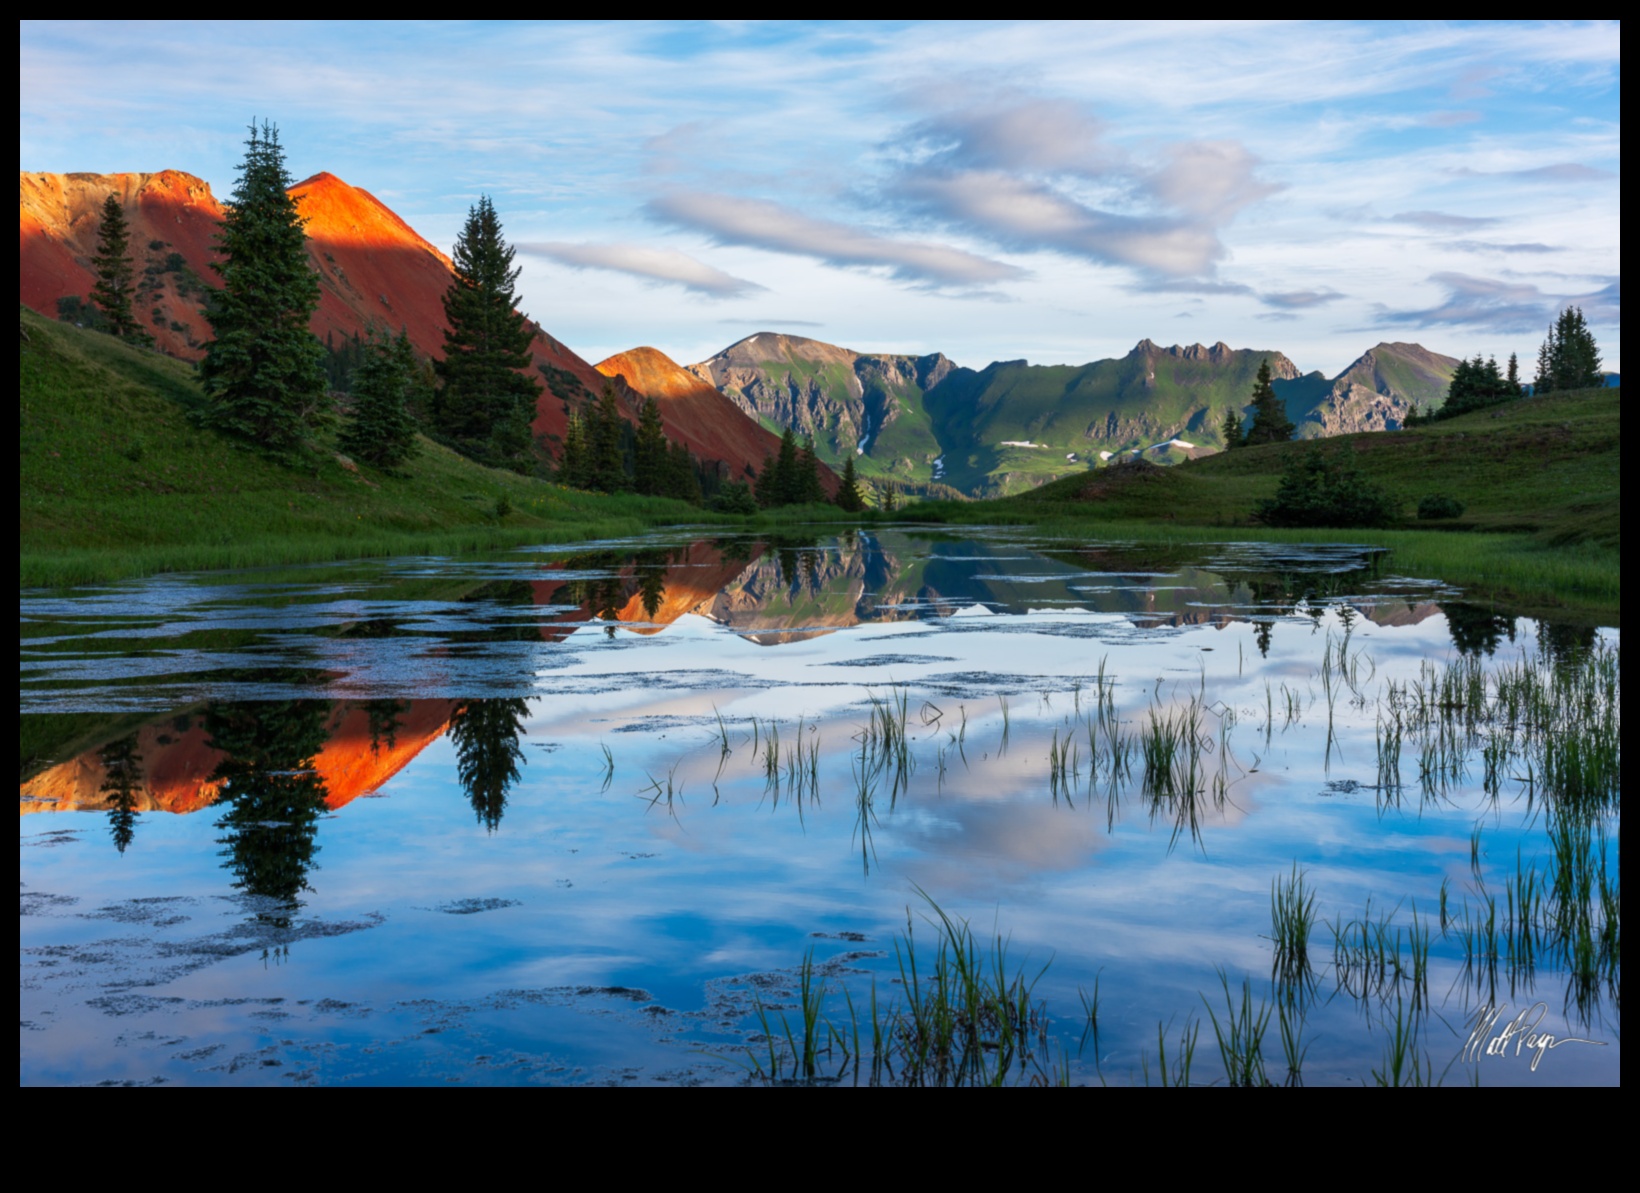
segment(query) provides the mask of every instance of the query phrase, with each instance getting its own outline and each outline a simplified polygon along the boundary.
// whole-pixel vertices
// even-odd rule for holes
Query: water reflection
[[[459,778],[477,818],[492,834],[498,830],[504,815],[508,794],[519,781],[524,758],[519,742],[526,735],[523,723],[529,711],[528,703],[519,699],[491,699],[466,702],[459,706],[451,718],[449,732],[457,751]]]
[[[106,775],[100,792],[108,800],[111,837],[122,856],[134,841],[137,816],[138,789],[141,781],[141,762],[138,752],[138,742],[136,736],[128,736],[103,748],[97,755]]]
[[[1090,1056],[1063,1038],[1079,1079],[1135,1080],[1158,1017],[1198,1015],[1221,970],[1294,1008],[1316,1046],[1313,1085],[1359,1081],[1378,1063],[1379,1025],[1399,997],[1428,1033],[1494,1002],[1549,999],[1565,1023],[1620,1045],[1617,636],[1514,619],[1433,585],[1402,581],[1371,551],[1060,545],[1005,538],[859,534],[619,544],[483,563],[393,564],[348,583],[242,584],[149,615],[143,639],[128,608],[60,602],[48,618],[24,604],[24,698],[60,701],[22,724],[23,1023],[75,1019],[75,1036],[24,1037],[23,1080],[97,1078],[127,1052],[83,1040],[227,1036],[236,1056],[281,1013],[294,1043],[378,1076],[508,1075],[438,1051],[442,1038],[485,1058],[522,1054],[655,1072],[671,1045],[736,1056],[755,1004],[802,997],[787,969],[819,948],[835,1014],[896,982],[892,946],[919,887],[985,930],[1015,933],[1059,1020],[1103,980],[1107,1012]],[[1269,945],[1271,880],[1297,864],[1322,899],[1308,954],[1283,957]],[[190,981],[170,960],[208,965],[309,934],[362,933],[272,977],[227,966]],[[643,1017],[553,1020],[541,1000],[570,989],[644,1004]],[[97,951],[72,948],[82,915],[137,927],[94,926]],[[1561,1072],[1615,1081],[1620,1071],[1597,1056]],[[235,1011],[223,999],[291,999],[283,1010]],[[167,988],[144,1003],[77,992]],[[199,1066],[167,1055],[155,1071],[187,1081]],[[255,918],[223,898],[224,868]],[[587,1057],[622,1030],[621,1056]],[[425,1015],[380,1049],[387,1025]],[[259,699],[221,698],[259,684]]]
[[[273,909],[259,912],[259,918],[276,927],[288,927],[315,863],[319,819],[327,807],[328,790],[314,763],[326,745],[332,708],[326,701],[297,701],[279,704],[210,706],[203,717],[210,747],[223,755],[210,780],[217,786],[217,801],[227,809],[216,824],[225,834],[218,843],[226,847],[224,866],[234,878],[233,888],[267,902]]]

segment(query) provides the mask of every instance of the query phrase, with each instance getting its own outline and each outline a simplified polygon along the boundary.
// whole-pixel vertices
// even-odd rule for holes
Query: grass
[[[419,457],[395,476],[342,463],[329,444],[299,467],[288,466],[196,426],[192,417],[206,403],[192,366],[24,311],[19,316],[29,338],[20,348],[20,587],[61,587],[178,571],[251,568],[400,555],[469,553],[528,543],[573,543],[631,535],[664,524],[743,524],[674,501],[582,494],[532,479],[483,468],[425,439]]]
[[[1179,545],[1232,540],[1307,543],[1347,541],[1391,550],[1390,566],[1399,574],[1440,579],[1527,612],[1563,610],[1604,618],[1620,615],[1620,389],[1530,399],[1416,430],[1285,444],[1225,454],[1171,468],[1121,468],[1070,477],[1013,498],[977,503],[925,503],[906,510],[905,519],[960,525],[1030,525],[1046,536]],[[1409,521],[1418,502],[1435,490],[1455,495],[1469,507],[1464,519],[1438,528],[1367,531],[1278,531],[1250,524],[1257,503],[1273,496],[1287,461],[1313,453],[1340,456],[1395,496]]]

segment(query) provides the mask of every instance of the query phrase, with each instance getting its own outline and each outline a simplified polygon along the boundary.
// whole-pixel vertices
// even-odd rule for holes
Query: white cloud
[[[723,195],[685,192],[666,195],[649,203],[648,212],[659,221],[710,235],[718,242],[807,257],[836,266],[882,268],[899,280],[940,286],[979,287],[1026,277],[1024,270],[945,245],[885,237],[840,223],[811,217],[774,202]]]
[[[675,284],[712,298],[733,298],[764,290],[762,286],[716,269],[680,251],[624,244],[579,244],[538,242],[518,244],[517,249],[524,254],[548,259],[578,269],[596,269],[617,272],[653,281]]]

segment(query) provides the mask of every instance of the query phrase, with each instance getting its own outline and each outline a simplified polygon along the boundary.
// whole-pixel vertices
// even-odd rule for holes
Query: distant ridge
[[[1023,361],[999,362],[979,371],[959,368],[943,355],[866,354],[808,339],[764,331],[689,369],[761,423],[814,435],[825,459],[836,466],[852,454],[867,477],[888,477],[911,485],[944,484],[974,497],[1011,493],[1133,454],[1170,463],[1221,450],[1224,417],[1232,407],[1246,408],[1260,367],[1267,362],[1301,436],[1314,437],[1399,428],[1414,404],[1426,410],[1443,402],[1456,361],[1411,344],[1380,344],[1366,353],[1337,378],[1302,371],[1279,351],[1235,349],[1224,343],[1162,346],[1146,338],[1122,358],[1080,366],[1032,366]]]

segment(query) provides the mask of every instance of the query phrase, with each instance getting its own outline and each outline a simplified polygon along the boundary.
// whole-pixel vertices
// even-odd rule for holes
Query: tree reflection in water
[[[132,735],[103,747],[98,756],[106,774],[101,793],[109,797],[109,816],[111,835],[117,850],[123,856],[135,839],[137,794],[141,781],[141,763],[136,735]]]
[[[463,703],[452,716],[449,733],[457,749],[459,777],[479,821],[492,833],[497,831],[504,815],[508,793],[519,779],[524,756],[518,740],[526,734],[522,722],[528,714],[528,703],[521,699],[482,699]]]
[[[270,902],[277,910],[258,913],[258,919],[277,928],[287,928],[314,867],[318,821],[326,809],[327,789],[314,764],[325,745],[332,704],[325,701],[293,701],[280,703],[214,705],[207,709],[205,723],[212,747],[226,755],[212,777],[220,786],[218,800],[227,810],[217,825],[223,831],[224,865],[235,878],[234,888]]]

